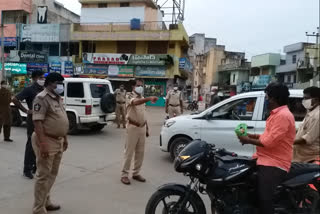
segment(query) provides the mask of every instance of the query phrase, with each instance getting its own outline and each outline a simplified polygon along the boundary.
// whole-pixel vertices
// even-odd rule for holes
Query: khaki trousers
[[[62,152],[50,152],[48,160],[41,157],[39,148],[36,143],[36,138],[35,133],[33,133],[32,140],[32,144],[36,157],[36,161],[37,169],[35,186],[34,195],[35,199],[33,209],[33,214],[47,214],[46,206],[51,205],[50,197],[49,195],[52,187],[56,179],[61,161],[62,157]]]
[[[180,116],[181,114],[181,108],[180,106],[174,107],[176,106],[170,106],[169,104],[168,109],[169,118],[173,118],[175,116],[173,115]]]
[[[146,135],[146,128],[145,126],[141,128],[130,124],[127,127],[127,131],[125,148],[124,155],[124,162],[122,172],[122,177],[128,177],[133,156],[134,154],[134,161],[133,176],[139,175],[142,165],[144,158],[145,145]]]
[[[117,102],[116,109],[116,118],[117,124],[119,127],[122,121],[123,127],[125,127],[126,123],[126,105],[124,104],[118,104]]]

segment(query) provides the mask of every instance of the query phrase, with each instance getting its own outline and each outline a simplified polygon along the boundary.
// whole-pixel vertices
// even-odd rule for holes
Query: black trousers
[[[259,209],[259,214],[274,214],[273,196],[277,186],[284,180],[287,174],[287,172],[276,167],[262,166],[258,166],[258,187]]]
[[[27,120],[27,141],[25,149],[24,166],[24,172],[26,172],[34,170],[36,167],[36,159],[34,151],[32,147],[32,143],[31,138],[34,131],[34,127],[32,119],[32,115],[28,115]]]
[[[10,137],[11,129],[11,125],[8,125],[0,124],[0,132],[1,134],[2,130],[3,127],[3,131],[4,139],[9,139]]]

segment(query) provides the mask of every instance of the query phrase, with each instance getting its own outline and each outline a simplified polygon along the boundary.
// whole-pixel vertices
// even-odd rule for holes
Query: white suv
[[[102,130],[107,124],[108,121],[114,121],[116,116],[114,112],[116,105],[112,87],[110,81],[104,79],[84,78],[65,78],[64,82],[65,90],[63,94],[61,95],[64,101],[69,121],[69,134],[76,134],[80,128],[89,128],[96,131]],[[15,125],[18,124],[17,120],[19,117],[25,120],[26,114],[19,110],[20,115],[13,115]],[[15,110],[15,114],[18,112]]]
[[[240,123],[246,123],[250,133],[263,133],[267,117],[269,113],[265,106],[265,93],[261,91],[240,94],[232,97],[221,102],[198,114],[188,115],[181,116],[167,120],[162,128],[160,139],[160,147],[162,151],[170,152],[171,158],[175,158],[184,147],[191,141],[196,139],[200,139],[216,145],[219,148],[224,148],[230,151],[243,155],[250,156],[255,152],[255,147],[247,145],[243,146],[239,143],[234,131],[235,127]],[[290,90],[289,108],[295,117],[297,127],[303,119],[306,113],[306,109],[302,106],[303,90]]]

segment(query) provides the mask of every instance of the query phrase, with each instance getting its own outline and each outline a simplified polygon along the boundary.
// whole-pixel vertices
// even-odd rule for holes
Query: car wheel
[[[72,135],[75,134],[77,134],[79,130],[78,129],[77,123],[76,121],[76,117],[74,113],[68,112],[67,115],[69,122],[69,129],[68,133]]]
[[[93,126],[92,126],[89,128],[93,131],[97,131],[97,132],[102,130],[105,126],[104,124],[98,124]]]
[[[172,143],[171,142],[170,151],[170,155],[172,160],[174,160],[179,154],[187,144],[189,144],[192,140],[190,138],[186,137],[179,137],[175,139],[174,139]]]

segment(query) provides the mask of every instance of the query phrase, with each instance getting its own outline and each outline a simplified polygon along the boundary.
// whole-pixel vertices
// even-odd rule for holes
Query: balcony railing
[[[161,21],[162,22],[141,22],[139,26],[139,29],[133,27],[130,22],[122,22],[102,23],[77,23],[73,25],[73,31],[77,32],[110,32],[129,31],[133,30],[138,31],[155,31],[168,30],[168,28],[165,22]],[[133,26],[136,27],[138,26]]]
[[[231,63],[233,64],[229,64],[219,65],[218,68],[218,72],[228,71],[239,70],[250,70],[250,65],[246,64],[242,65],[240,65],[237,63]]]

